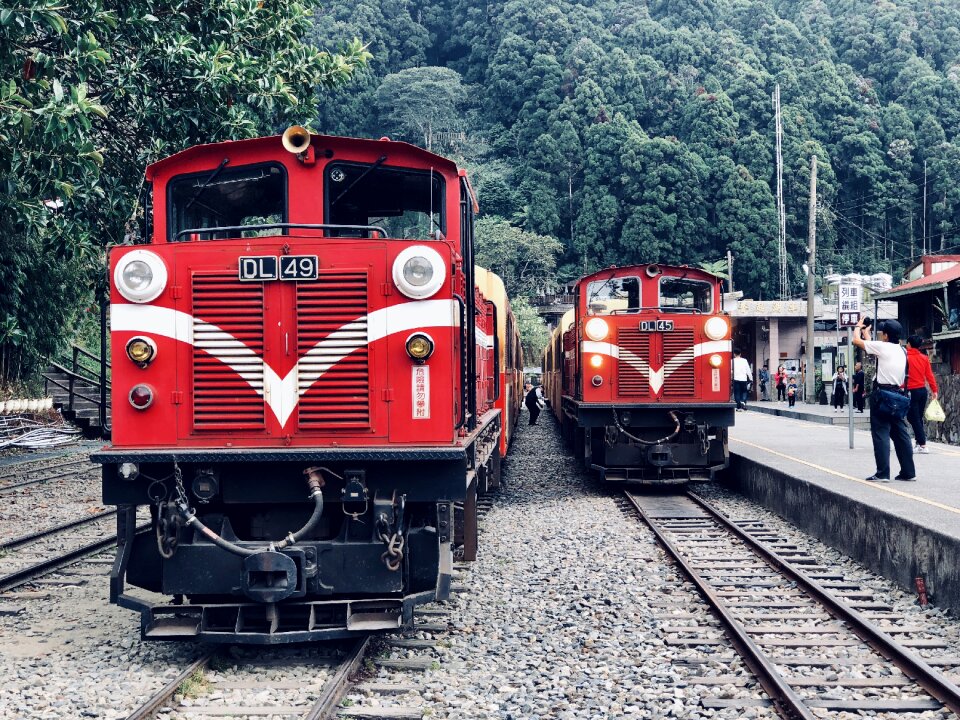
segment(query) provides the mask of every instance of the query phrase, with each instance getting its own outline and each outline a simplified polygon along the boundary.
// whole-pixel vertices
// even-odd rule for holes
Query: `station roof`
[[[886,300],[895,299],[913,294],[941,289],[945,287],[951,282],[960,278],[960,262],[945,269],[930,275],[897,286],[888,291],[874,295],[874,300]]]

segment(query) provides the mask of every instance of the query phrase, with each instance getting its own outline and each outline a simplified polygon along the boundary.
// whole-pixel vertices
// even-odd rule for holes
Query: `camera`
[[[871,317],[868,316],[863,319],[862,323],[865,328],[870,328],[872,325],[873,321]]]

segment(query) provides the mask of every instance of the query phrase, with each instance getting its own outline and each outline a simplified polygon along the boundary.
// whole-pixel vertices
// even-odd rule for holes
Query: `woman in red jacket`
[[[928,383],[934,399],[938,397],[938,388],[928,356],[922,348],[923,338],[918,335],[911,335],[907,341],[908,376],[906,387],[910,395],[911,403],[907,418],[914,431],[916,444],[915,451],[921,454],[928,453],[923,417],[927,402],[928,393],[926,387]]]

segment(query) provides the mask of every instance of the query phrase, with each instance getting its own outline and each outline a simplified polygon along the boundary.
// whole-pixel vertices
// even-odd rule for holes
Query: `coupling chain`
[[[385,552],[380,557],[390,571],[396,571],[400,569],[404,555],[403,551],[404,545],[404,536],[398,533],[394,533],[388,538],[385,534],[381,534],[380,538],[386,544],[387,548]]]
[[[709,447],[710,445],[706,427],[702,425],[698,427],[698,438],[700,442],[700,454],[704,456],[709,455]]]

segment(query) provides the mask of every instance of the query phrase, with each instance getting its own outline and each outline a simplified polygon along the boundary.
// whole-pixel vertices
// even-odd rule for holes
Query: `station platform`
[[[837,425],[848,426],[848,407],[843,407],[842,412],[837,412],[831,405],[807,404],[798,401],[793,407],[789,407],[788,402],[776,401],[754,401],[747,404],[749,409],[756,412],[829,425]],[[865,407],[864,413],[859,413],[854,410],[854,428],[863,428],[869,430],[869,408]]]
[[[736,414],[736,425],[730,432],[731,468],[724,482],[805,530],[908,590],[915,593],[915,578],[923,576],[931,602],[960,616],[960,447],[928,442],[929,454],[914,454],[917,481],[895,481],[884,485],[864,480],[875,471],[870,429],[854,429],[854,449],[849,448],[849,427],[793,417],[777,416],[754,408]],[[899,473],[899,465],[891,448],[891,477]],[[796,405],[797,413],[821,407]]]

